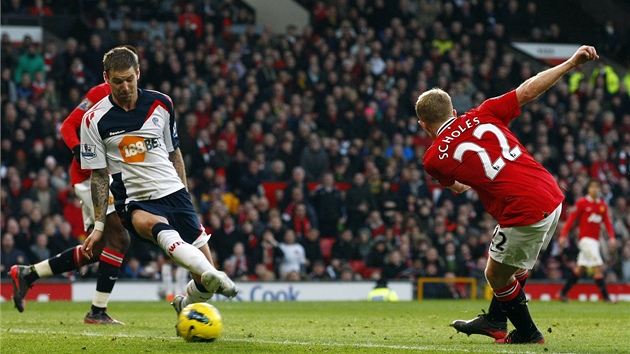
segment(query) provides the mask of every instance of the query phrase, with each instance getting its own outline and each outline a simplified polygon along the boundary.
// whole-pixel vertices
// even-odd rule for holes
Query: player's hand
[[[591,46],[581,46],[574,54],[569,60],[570,60],[574,67],[592,61],[599,59],[599,55],[597,53],[595,48]]]
[[[609,238],[608,242],[608,246],[609,250],[616,250],[617,248],[617,240],[614,238]]]
[[[93,249],[95,244],[99,242],[102,237],[103,233],[102,231],[94,230],[93,230],[91,234],[86,238],[82,246],[81,247],[81,252],[86,258],[91,259],[93,256]]]
[[[74,157],[79,164],[81,164],[81,158],[80,160],[81,155],[80,148],[80,144],[78,144],[72,149]]]

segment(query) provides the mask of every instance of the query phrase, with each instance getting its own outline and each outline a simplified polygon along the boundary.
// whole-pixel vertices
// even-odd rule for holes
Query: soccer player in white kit
[[[111,95],[98,102],[84,115],[81,126],[81,159],[83,168],[92,170],[91,187],[95,218],[95,227],[84,243],[81,250],[88,258],[92,256],[93,244],[101,238],[106,214],[109,188],[114,196],[114,204],[123,224],[131,234],[158,244],[174,261],[191,272],[193,278],[187,286],[187,297],[176,297],[173,304],[177,312],[190,303],[208,301],[215,292],[233,298],[238,292],[235,285],[224,272],[216,270],[212,264],[207,235],[199,221],[187,189],[184,162],[180,151],[173,105],[170,97],[157,91],[143,90],[137,87],[140,71],[133,52],[124,47],[117,47],[106,53],[103,60],[105,81],[111,86]],[[110,187],[108,170],[113,180]]]

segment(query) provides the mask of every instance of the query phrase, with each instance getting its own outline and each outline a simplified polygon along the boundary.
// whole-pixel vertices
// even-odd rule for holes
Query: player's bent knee
[[[167,219],[161,216],[152,214],[140,209],[132,211],[132,223],[135,230],[139,235],[145,238],[150,239],[154,239],[152,232],[154,226],[159,223],[164,223],[169,224]]]
[[[120,253],[124,254],[128,250],[130,243],[130,239],[129,235],[127,231],[123,229],[122,230],[118,229],[119,230],[112,230],[111,234],[112,236],[108,241],[108,247]]]
[[[500,289],[508,285],[509,281],[511,277],[505,275],[491,268],[486,268],[485,272],[485,276],[488,283],[492,289]]]
[[[109,235],[107,245],[111,248],[116,251],[124,254],[129,247],[130,243],[130,237],[128,232],[121,223],[120,220],[116,214],[111,214],[107,216],[106,223],[106,233]]]

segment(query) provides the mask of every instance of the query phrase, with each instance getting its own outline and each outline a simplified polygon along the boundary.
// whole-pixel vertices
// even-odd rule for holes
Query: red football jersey
[[[438,180],[441,185],[448,187],[459,181],[475,189],[486,210],[497,220],[502,227],[525,226],[538,222],[555,210],[565,198],[553,176],[531,156],[508,128],[507,124],[521,113],[515,90],[504,95],[486,100],[478,107],[458,117],[447,121],[438,130],[436,138],[424,155],[424,165],[426,172]]]
[[[64,121],[60,130],[62,137],[66,145],[71,149],[80,144],[79,130],[81,125],[82,118],[84,114],[91,106],[107,96],[111,93],[111,87],[106,83],[102,83],[90,89],[82,101],[70,114]],[[83,182],[91,177],[91,170],[83,170],[78,162],[73,158],[70,169],[71,184],[77,184]]]
[[[566,237],[573,225],[575,220],[579,218],[579,238],[588,237],[598,240],[600,239],[601,223],[603,222],[610,238],[615,238],[613,226],[608,213],[608,208],[605,202],[601,199],[593,200],[588,195],[579,199],[578,200],[566,221],[561,233],[561,238]]]

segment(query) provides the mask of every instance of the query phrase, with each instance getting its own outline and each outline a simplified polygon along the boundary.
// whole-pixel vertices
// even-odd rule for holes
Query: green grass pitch
[[[11,302],[1,303],[1,322],[0,353],[14,354],[23,353],[311,353],[573,353],[630,353],[630,303],[608,304],[600,302],[592,303],[530,302],[531,315],[545,335],[547,343],[542,345],[495,345],[490,337],[458,334],[449,325],[452,320],[473,318],[488,305],[486,301],[446,301],[431,300],[419,302],[379,303],[357,302],[304,302],[214,303],[223,315],[224,325],[222,337],[213,343],[188,343],[175,336],[175,313],[167,302],[115,302],[110,304],[108,312],[117,319],[126,322],[125,326],[84,325],[82,321],[90,303],[55,302],[45,303],[29,302],[25,313],[18,313]]]

